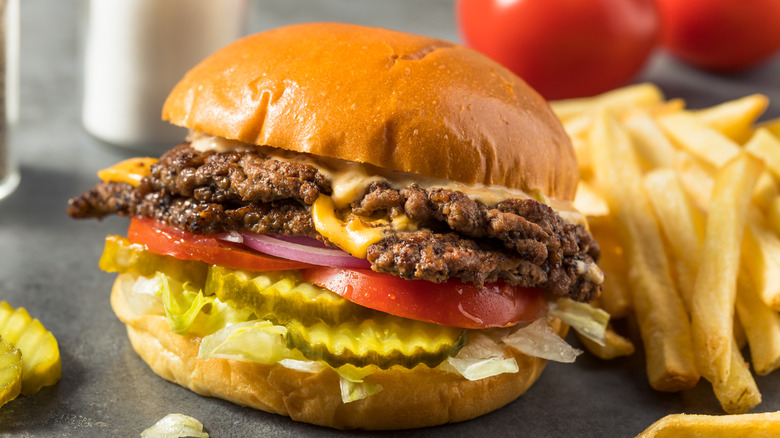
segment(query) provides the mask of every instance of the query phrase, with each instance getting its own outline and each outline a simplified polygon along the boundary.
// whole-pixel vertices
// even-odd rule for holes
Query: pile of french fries
[[[694,387],[702,376],[709,381],[725,413],[745,413],[760,403],[761,396],[752,374],[765,375],[780,367],[780,184],[780,119],[757,123],[769,104],[763,95],[752,95],[701,110],[686,109],[682,100],[666,100],[658,87],[641,83],[591,98],[551,102],[573,142],[582,178],[574,205],[587,216],[592,232],[602,248],[601,265],[607,277],[598,304],[615,319],[629,317],[637,323],[644,347],[649,385],[658,391],[679,391]],[[601,358],[611,358],[631,354],[635,350],[631,341],[610,328],[604,347],[583,339],[584,346]],[[753,371],[742,356],[748,346]]]

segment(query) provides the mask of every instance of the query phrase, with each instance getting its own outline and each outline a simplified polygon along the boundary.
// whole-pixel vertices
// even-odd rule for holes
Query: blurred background
[[[133,436],[174,410],[199,418],[215,436],[318,436],[337,435],[332,431],[293,423],[281,417],[240,408],[218,400],[205,399],[156,378],[130,349],[122,326],[110,310],[107,296],[113,277],[97,270],[104,235],[124,233],[127,220],[114,217],[102,221],[76,222],[64,215],[68,199],[91,187],[97,180],[95,172],[142,150],[166,150],[175,144],[144,139],[110,138],[110,134],[99,132],[100,122],[85,130],[85,95],[93,89],[94,105],[88,111],[96,120],[120,124],[147,123],[122,114],[111,103],[133,102],[133,91],[113,100],[92,81],[85,82],[89,69],[112,69],[125,79],[147,81],[136,89],[148,88],[150,70],[128,71],[120,63],[129,58],[142,59],[141,40],[135,39],[131,48],[109,50],[91,60],[87,50],[89,38],[102,42],[99,33],[90,27],[90,1],[21,0],[20,81],[20,116],[13,144],[21,177],[19,187],[0,203],[0,299],[26,308],[57,336],[63,358],[63,378],[57,385],[12,402],[0,409],[0,435],[27,436]],[[468,423],[405,433],[404,436],[434,436],[517,435],[519,424],[529,436],[633,436],[663,415],[674,412],[721,413],[710,389],[701,387],[679,395],[652,392],[646,383],[642,353],[606,364],[585,356],[574,367],[551,364],[533,391],[507,408]],[[297,22],[333,21],[385,27],[463,43],[455,21],[455,0],[247,0],[238,14],[222,10],[214,14],[237,21],[238,34],[247,34]],[[670,98],[684,98],[690,108],[700,108],[757,92],[768,95],[772,101],[763,119],[780,117],[780,58],[776,55],[760,67],[742,73],[716,74],[693,68],[656,50],[632,82],[652,81]],[[780,378],[776,375],[758,379],[765,397],[763,409],[780,410]],[[136,16],[115,14],[113,30],[132,23]],[[163,95],[158,95],[158,103],[152,105],[151,120],[158,118]],[[165,77],[179,77],[186,69],[166,73]],[[124,133],[147,134],[145,129],[130,129]],[[128,0],[105,0],[94,2],[122,4]],[[152,82],[164,91],[173,86]],[[98,31],[110,35],[111,26]]]

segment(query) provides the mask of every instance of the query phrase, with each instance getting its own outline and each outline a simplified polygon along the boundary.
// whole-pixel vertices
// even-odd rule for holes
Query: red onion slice
[[[327,247],[316,239],[303,238],[299,237],[294,238],[246,232],[238,232],[232,231],[218,236],[220,239],[236,243],[240,243],[259,252],[274,256],[315,265],[356,269],[368,269],[371,265],[367,260],[355,257],[340,249]]]
[[[271,235],[271,237],[284,241],[298,244],[316,248],[335,249],[328,246],[323,243],[315,238],[309,237],[293,236],[275,235]]]

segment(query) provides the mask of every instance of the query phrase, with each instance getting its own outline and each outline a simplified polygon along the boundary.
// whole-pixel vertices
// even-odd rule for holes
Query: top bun
[[[552,199],[573,200],[579,175],[570,141],[546,101],[523,81],[502,66],[476,51],[445,41],[383,29],[344,24],[312,23],[285,27],[245,37],[221,49],[197,65],[176,85],[164,104],[163,118],[177,125],[232,140],[370,164],[378,167],[471,184],[497,185],[528,191],[540,191]]]

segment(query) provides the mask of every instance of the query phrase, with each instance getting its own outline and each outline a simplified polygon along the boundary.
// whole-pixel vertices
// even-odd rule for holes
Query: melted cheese
[[[350,214],[344,222],[336,215],[336,210],[344,208],[362,197],[371,183],[379,181],[387,182],[391,187],[398,189],[417,183],[424,188],[436,187],[461,192],[473,199],[488,205],[493,205],[508,199],[534,199],[549,205],[568,223],[585,224],[584,216],[572,207],[572,203],[551,200],[541,193],[529,194],[523,191],[497,186],[471,185],[381,169],[365,164],[281,150],[265,146],[256,146],[192,131],[188,137],[192,147],[202,152],[212,150],[219,152],[257,150],[277,160],[297,162],[313,166],[332,182],[332,196],[320,195],[310,208],[315,229],[332,243],[356,257],[365,258],[370,245],[381,240],[389,229],[400,231],[416,231],[419,224],[404,214],[377,220],[370,220]],[[150,167],[158,160],[151,158],[131,158],[99,171],[98,175],[102,180],[124,182],[136,187],[142,178],[150,173]],[[598,276],[592,267],[578,267],[592,277]]]
[[[471,185],[414,174],[378,168],[372,165],[284,150],[267,146],[254,146],[193,131],[188,137],[192,147],[200,151],[213,150],[217,151],[244,150],[251,148],[279,161],[295,162],[310,165],[318,169],[324,176],[330,180],[333,192],[332,199],[337,208],[344,208],[362,197],[371,183],[378,181],[387,182],[393,189],[399,189],[415,183],[426,189],[436,187],[463,193],[473,200],[492,206],[508,199],[533,199],[546,204],[553,208],[567,222],[579,225],[586,225],[585,217],[575,209],[572,202],[549,199],[542,192],[528,193],[524,191],[496,185],[488,186],[479,183]]]
[[[396,231],[417,231],[419,227],[417,222],[412,219],[405,214],[401,213],[391,218],[390,226]]]
[[[124,182],[136,187],[142,179],[150,173],[151,165],[159,161],[154,158],[150,158],[146,157],[142,158],[138,158],[133,158],[122,161],[108,168],[98,171],[98,177],[102,180],[108,182]]]
[[[361,219],[354,215],[350,215],[345,223],[336,216],[334,203],[329,196],[321,194],[311,206],[312,219],[315,229],[332,243],[355,257],[366,258],[368,246],[381,240],[384,236],[387,225],[376,226]]]

